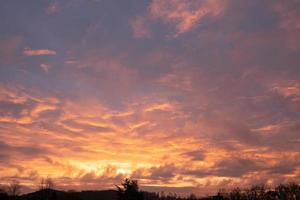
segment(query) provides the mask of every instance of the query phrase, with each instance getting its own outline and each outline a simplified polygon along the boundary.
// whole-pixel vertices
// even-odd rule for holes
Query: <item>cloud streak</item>
[[[23,52],[24,55],[27,56],[41,56],[45,55],[52,56],[56,55],[56,51],[47,49],[38,49],[34,50],[29,48],[25,48]]]

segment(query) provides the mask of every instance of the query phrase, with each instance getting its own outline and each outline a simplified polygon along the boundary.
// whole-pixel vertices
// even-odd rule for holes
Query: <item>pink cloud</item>
[[[300,101],[300,83],[297,83],[293,82],[287,85],[280,86],[276,86],[272,89],[275,91],[279,94],[287,98],[288,97],[292,99],[294,101]]]
[[[195,27],[197,23],[201,21],[204,17],[209,15],[214,17],[220,15],[224,9],[225,5],[225,0],[209,1],[189,1],[185,0],[183,1],[177,0],[163,1],[153,0],[149,7],[149,11],[152,17],[156,19],[160,20],[166,23],[174,24],[176,28],[177,33],[175,34],[180,34],[186,32]]]
[[[58,12],[62,9],[61,8],[57,2],[53,2],[55,3],[51,3],[46,9],[46,13],[50,15]]]
[[[300,6],[299,1],[295,0],[287,1],[288,0],[284,0],[282,1],[278,1],[275,6],[274,10],[278,15],[280,19],[279,28],[280,28],[286,32],[289,47],[293,49],[299,49],[300,47],[300,38],[299,34],[300,26],[300,15],[298,10],[299,6]]]
[[[283,28],[288,29],[300,29],[300,21],[299,17],[300,15],[297,9],[297,4],[299,7],[299,1],[295,0],[289,1],[285,0],[283,1],[279,1],[275,6],[275,11],[279,14],[281,18],[281,22],[280,26]],[[291,5],[295,6],[294,9]]]
[[[56,51],[47,49],[40,49],[34,50],[29,48],[25,48],[23,52],[24,55],[29,56],[33,56],[48,55],[55,55],[57,54]]]
[[[130,21],[130,25],[132,29],[133,33],[133,37],[136,38],[149,38],[151,37],[151,33],[149,28],[146,23],[146,19],[142,17],[138,17]]]

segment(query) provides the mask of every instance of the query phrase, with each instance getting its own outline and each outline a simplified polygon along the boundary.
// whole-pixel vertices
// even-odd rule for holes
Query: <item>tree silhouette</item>
[[[42,178],[38,187],[40,192],[40,199],[43,200],[56,200],[56,192],[54,190],[54,183],[52,179],[48,177],[46,178]]]
[[[230,198],[233,200],[241,200],[242,198],[242,196],[240,188],[234,188],[230,193]]]
[[[187,199],[188,200],[196,200],[197,199],[196,195],[192,193],[192,195],[191,193]]]
[[[283,199],[289,199],[296,200],[300,200],[300,186],[298,184],[294,183],[291,183],[287,184],[281,184],[276,187],[275,190],[280,200]]]
[[[54,188],[54,183],[52,179],[48,177],[46,178],[42,178],[39,185],[39,190],[49,190]]]
[[[8,195],[6,191],[5,192],[5,188],[0,185],[0,199],[3,200],[8,200]]]
[[[121,187],[116,185],[117,189],[118,199],[121,200],[143,200],[143,196],[141,192],[139,190],[138,181],[136,180],[131,180],[127,178],[121,183]]]
[[[17,181],[12,181],[12,182],[8,184],[7,189],[7,193],[11,200],[12,199],[16,199],[18,195],[19,196],[21,193],[21,186],[19,182]]]

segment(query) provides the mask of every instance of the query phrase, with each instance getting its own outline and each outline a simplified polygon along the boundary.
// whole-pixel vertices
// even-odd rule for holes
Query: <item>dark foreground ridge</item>
[[[56,190],[48,190],[44,191],[39,191],[32,193],[26,194],[19,197],[18,200],[117,200],[117,191],[113,190],[93,191],[70,192]]]
[[[136,180],[125,179],[120,186],[116,186],[117,190],[88,191],[63,191],[57,190],[47,187],[31,193],[20,195],[18,193],[18,187],[14,185],[16,187],[7,188],[7,191],[0,189],[0,200],[300,200],[300,185],[295,183],[281,184],[272,189],[268,188],[264,185],[259,185],[244,189],[236,188],[229,190],[220,190],[215,196],[197,197],[192,194],[187,197],[180,197],[175,194],[169,194],[140,191]],[[50,187],[50,184],[46,185]]]
[[[4,194],[0,194],[0,200],[117,200],[117,191],[113,190],[93,191],[70,192],[56,190],[48,189],[46,190],[42,190],[31,193],[26,194],[19,196],[14,197],[8,196]]]

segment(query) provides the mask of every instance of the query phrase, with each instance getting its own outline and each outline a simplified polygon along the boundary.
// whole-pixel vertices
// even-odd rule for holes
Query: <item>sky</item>
[[[0,183],[4,184],[17,179],[23,186],[23,192],[34,190],[41,177],[51,177],[58,189],[90,190],[112,188],[126,177],[138,179],[142,189],[150,191],[169,191],[181,194],[195,193],[200,195],[211,194],[220,188],[247,187],[253,184],[265,183],[271,186],[280,183],[300,180],[300,0],[136,0],[39,0],[1,0],[0,8]]]

